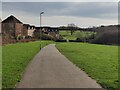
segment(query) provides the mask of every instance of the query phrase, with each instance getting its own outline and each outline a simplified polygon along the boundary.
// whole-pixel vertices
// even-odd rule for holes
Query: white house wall
[[[34,29],[30,30],[32,29],[28,30],[28,36],[32,36],[31,37],[33,36]]]

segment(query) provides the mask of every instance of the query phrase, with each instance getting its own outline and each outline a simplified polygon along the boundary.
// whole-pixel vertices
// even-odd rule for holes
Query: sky
[[[13,0],[13,2],[10,1],[12,0],[4,0],[0,6],[2,5],[2,9],[0,9],[2,12],[2,20],[3,20],[7,17],[11,15],[12,15],[16,16],[19,20],[26,24],[35,25],[35,26],[39,26],[40,20],[40,12],[44,11],[44,13],[42,16],[42,26],[65,26],[72,23],[80,27],[88,27],[104,25],[110,25],[117,24],[118,22],[118,2],[82,2],[78,2],[78,0],[76,0],[73,2],[55,2],[54,0],[50,2],[49,2],[46,0],[45,1],[47,2],[38,2],[38,0],[35,0],[37,2],[32,2],[33,0],[26,0],[29,2],[14,2],[16,0]]]

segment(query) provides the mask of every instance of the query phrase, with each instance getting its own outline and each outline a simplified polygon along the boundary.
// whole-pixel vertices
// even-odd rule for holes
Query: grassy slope
[[[56,47],[71,61],[79,67],[88,73],[89,75],[90,76],[95,79],[105,88],[110,88],[108,89],[117,88],[118,80],[118,47],[116,46],[111,46],[99,45],[83,43],[58,43]]]
[[[2,81],[2,87],[5,88],[13,88],[18,81],[19,83],[21,76],[21,74],[25,68],[28,63],[40,49],[40,42],[38,41],[34,42],[24,43],[11,44],[6,46],[3,46],[3,59],[2,66],[3,64],[2,71],[2,77],[3,75],[2,79],[3,83]],[[42,46],[45,46],[46,42],[44,40],[42,43]]]

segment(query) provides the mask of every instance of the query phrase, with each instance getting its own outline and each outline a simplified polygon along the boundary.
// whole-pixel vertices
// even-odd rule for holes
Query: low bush
[[[39,32],[34,32],[34,38],[38,39],[42,38],[40,39],[47,40],[54,40],[55,42],[56,38],[56,34],[54,33],[50,33],[49,35],[44,33],[43,32],[41,37]]]
[[[67,42],[67,40],[56,40],[56,42]]]
[[[76,41],[83,42],[84,42],[84,40],[80,38],[77,38]]]
[[[25,39],[32,39],[34,37],[29,36],[25,36]]]
[[[9,37],[9,39],[5,38],[2,38],[2,45],[11,44],[13,44],[19,42],[25,42],[36,41],[37,39],[32,38],[30,39],[31,38],[27,39],[19,39],[21,40],[17,39],[19,40],[14,39],[10,39]]]
[[[69,42],[80,42],[82,41],[76,40],[69,40]]]
[[[8,44],[12,44],[18,42],[14,39],[6,39],[2,38],[2,45]]]
[[[55,38],[51,35],[43,34],[42,37],[43,40],[54,40]]]

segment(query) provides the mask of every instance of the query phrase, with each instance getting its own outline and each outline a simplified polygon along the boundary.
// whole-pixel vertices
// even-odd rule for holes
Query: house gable
[[[24,24],[22,22],[12,15],[10,16],[1,22],[4,23],[17,23]]]

